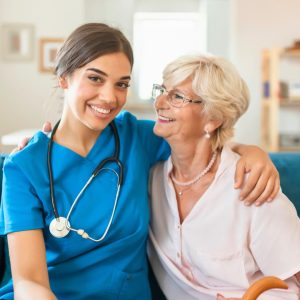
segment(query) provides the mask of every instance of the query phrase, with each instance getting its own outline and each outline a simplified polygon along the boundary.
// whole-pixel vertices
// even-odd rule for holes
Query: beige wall
[[[40,128],[42,123],[46,120],[54,121],[58,117],[62,101],[55,92],[55,80],[52,75],[38,73],[38,39],[42,37],[65,37],[75,28],[82,23],[91,21],[106,22],[114,26],[119,26],[132,41],[132,19],[134,12],[138,10],[152,11],[169,10],[169,6],[174,11],[193,11],[198,9],[199,0],[187,0],[184,5],[181,1],[170,1],[104,0],[42,0],[0,0],[0,23],[29,23],[35,25],[34,60],[27,62],[16,63],[0,61],[0,136],[7,133],[24,128]]]
[[[49,1],[31,0],[0,0],[0,23],[29,23],[35,25],[34,56],[34,60],[20,63],[5,62],[0,58],[0,135],[16,130],[29,127],[39,128],[44,120],[49,119],[53,119],[58,110],[60,100],[53,95],[55,83],[52,75],[46,74],[42,74],[38,72],[38,39],[42,37],[66,37],[75,27],[84,22],[84,0],[53,0]]]
[[[262,48],[274,46],[284,47],[291,44],[294,39],[300,38],[300,20],[299,16],[300,6],[299,0],[210,0],[163,0],[47,0],[0,0],[0,23],[7,22],[19,22],[30,23],[35,26],[35,58],[32,62],[20,63],[8,63],[0,60],[0,135],[23,128],[33,127],[39,128],[45,119],[55,119],[59,110],[60,101],[53,93],[54,81],[49,74],[39,74],[38,69],[38,37],[65,37],[76,27],[82,23],[89,21],[95,21],[108,22],[113,25],[120,27],[131,40],[132,38],[132,18],[134,11],[198,11],[203,3],[208,13],[207,19],[208,31],[208,51],[221,55],[229,56],[236,65],[248,83],[251,91],[252,101],[249,110],[239,123],[237,131],[237,140],[248,143],[259,143],[260,105],[260,53]]]

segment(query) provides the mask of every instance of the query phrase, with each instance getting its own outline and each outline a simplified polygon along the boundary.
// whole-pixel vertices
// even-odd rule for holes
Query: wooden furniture
[[[280,151],[300,151],[300,130],[293,120],[288,118],[286,114],[293,113],[291,114],[299,113],[298,119],[300,120],[300,96],[292,96],[291,85],[296,83],[300,85],[300,48],[290,49],[281,49],[277,48],[262,51],[262,83],[263,87],[262,91],[261,112],[261,143],[263,148],[267,151],[275,152]],[[283,127],[294,127],[290,133],[285,129],[283,132]],[[281,117],[284,112],[285,120]]]

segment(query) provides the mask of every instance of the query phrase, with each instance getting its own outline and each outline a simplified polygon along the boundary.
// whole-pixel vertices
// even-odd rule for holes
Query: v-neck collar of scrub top
[[[71,155],[74,159],[91,161],[95,161],[99,160],[99,149],[102,149],[101,145],[104,147],[110,140],[112,137],[110,133],[112,132],[110,126],[106,126],[108,127],[104,128],[97,138],[94,144],[86,156],[83,156],[74,151],[68,147],[53,141],[53,148],[63,150],[59,152],[65,152],[66,155]],[[50,139],[51,132],[46,136]],[[112,153],[108,155],[113,155],[113,153]]]
[[[236,154],[231,150],[229,146],[225,145],[224,144],[221,154],[220,164],[219,165],[215,176],[213,180],[205,192],[201,195],[201,200],[199,199],[186,217],[181,224],[182,226],[188,222],[199,209],[203,205],[205,205],[206,194],[210,195],[209,190],[213,189],[218,179],[223,173],[226,169],[232,165],[233,158]],[[180,224],[180,221],[178,209],[175,190],[172,181],[170,177],[170,173],[172,172],[173,166],[172,160],[170,156],[164,165],[164,171],[163,169],[164,177],[164,186],[166,193],[168,202],[172,211],[172,213],[177,220],[178,224]],[[196,217],[199,217],[198,213]]]

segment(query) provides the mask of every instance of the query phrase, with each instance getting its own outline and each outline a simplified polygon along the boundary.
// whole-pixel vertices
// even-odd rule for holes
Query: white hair
[[[187,55],[178,58],[166,66],[163,72],[163,83],[174,87],[191,78],[193,92],[203,100],[203,113],[211,120],[217,120],[222,123],[212,134],[211,141],[213,150],[222,147],[227,140],[233,136],[234,132],[234,125],[241,115],[247,110],[249,103],[249,91],[245,82],[241,77],[236,69],[230,62],[223,58],[210,55]]]

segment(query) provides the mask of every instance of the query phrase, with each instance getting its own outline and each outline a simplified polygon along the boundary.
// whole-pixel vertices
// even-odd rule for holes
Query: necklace
[[[173,174],[170,175],[171,178],[174,183],[179,186],[184,187],[188,187],[194,184],[200,180],[205,174],[207,174],[212,167],[215,161],[217,156],[217,152],[215,151],[213,154],[211,159],[205,169],[200,172],[196,177],[191,180],[187,182],[181,182],[175,179]],[[189,188],[187,188],[178,192],[179,196],[182,196],[183,192]]]

